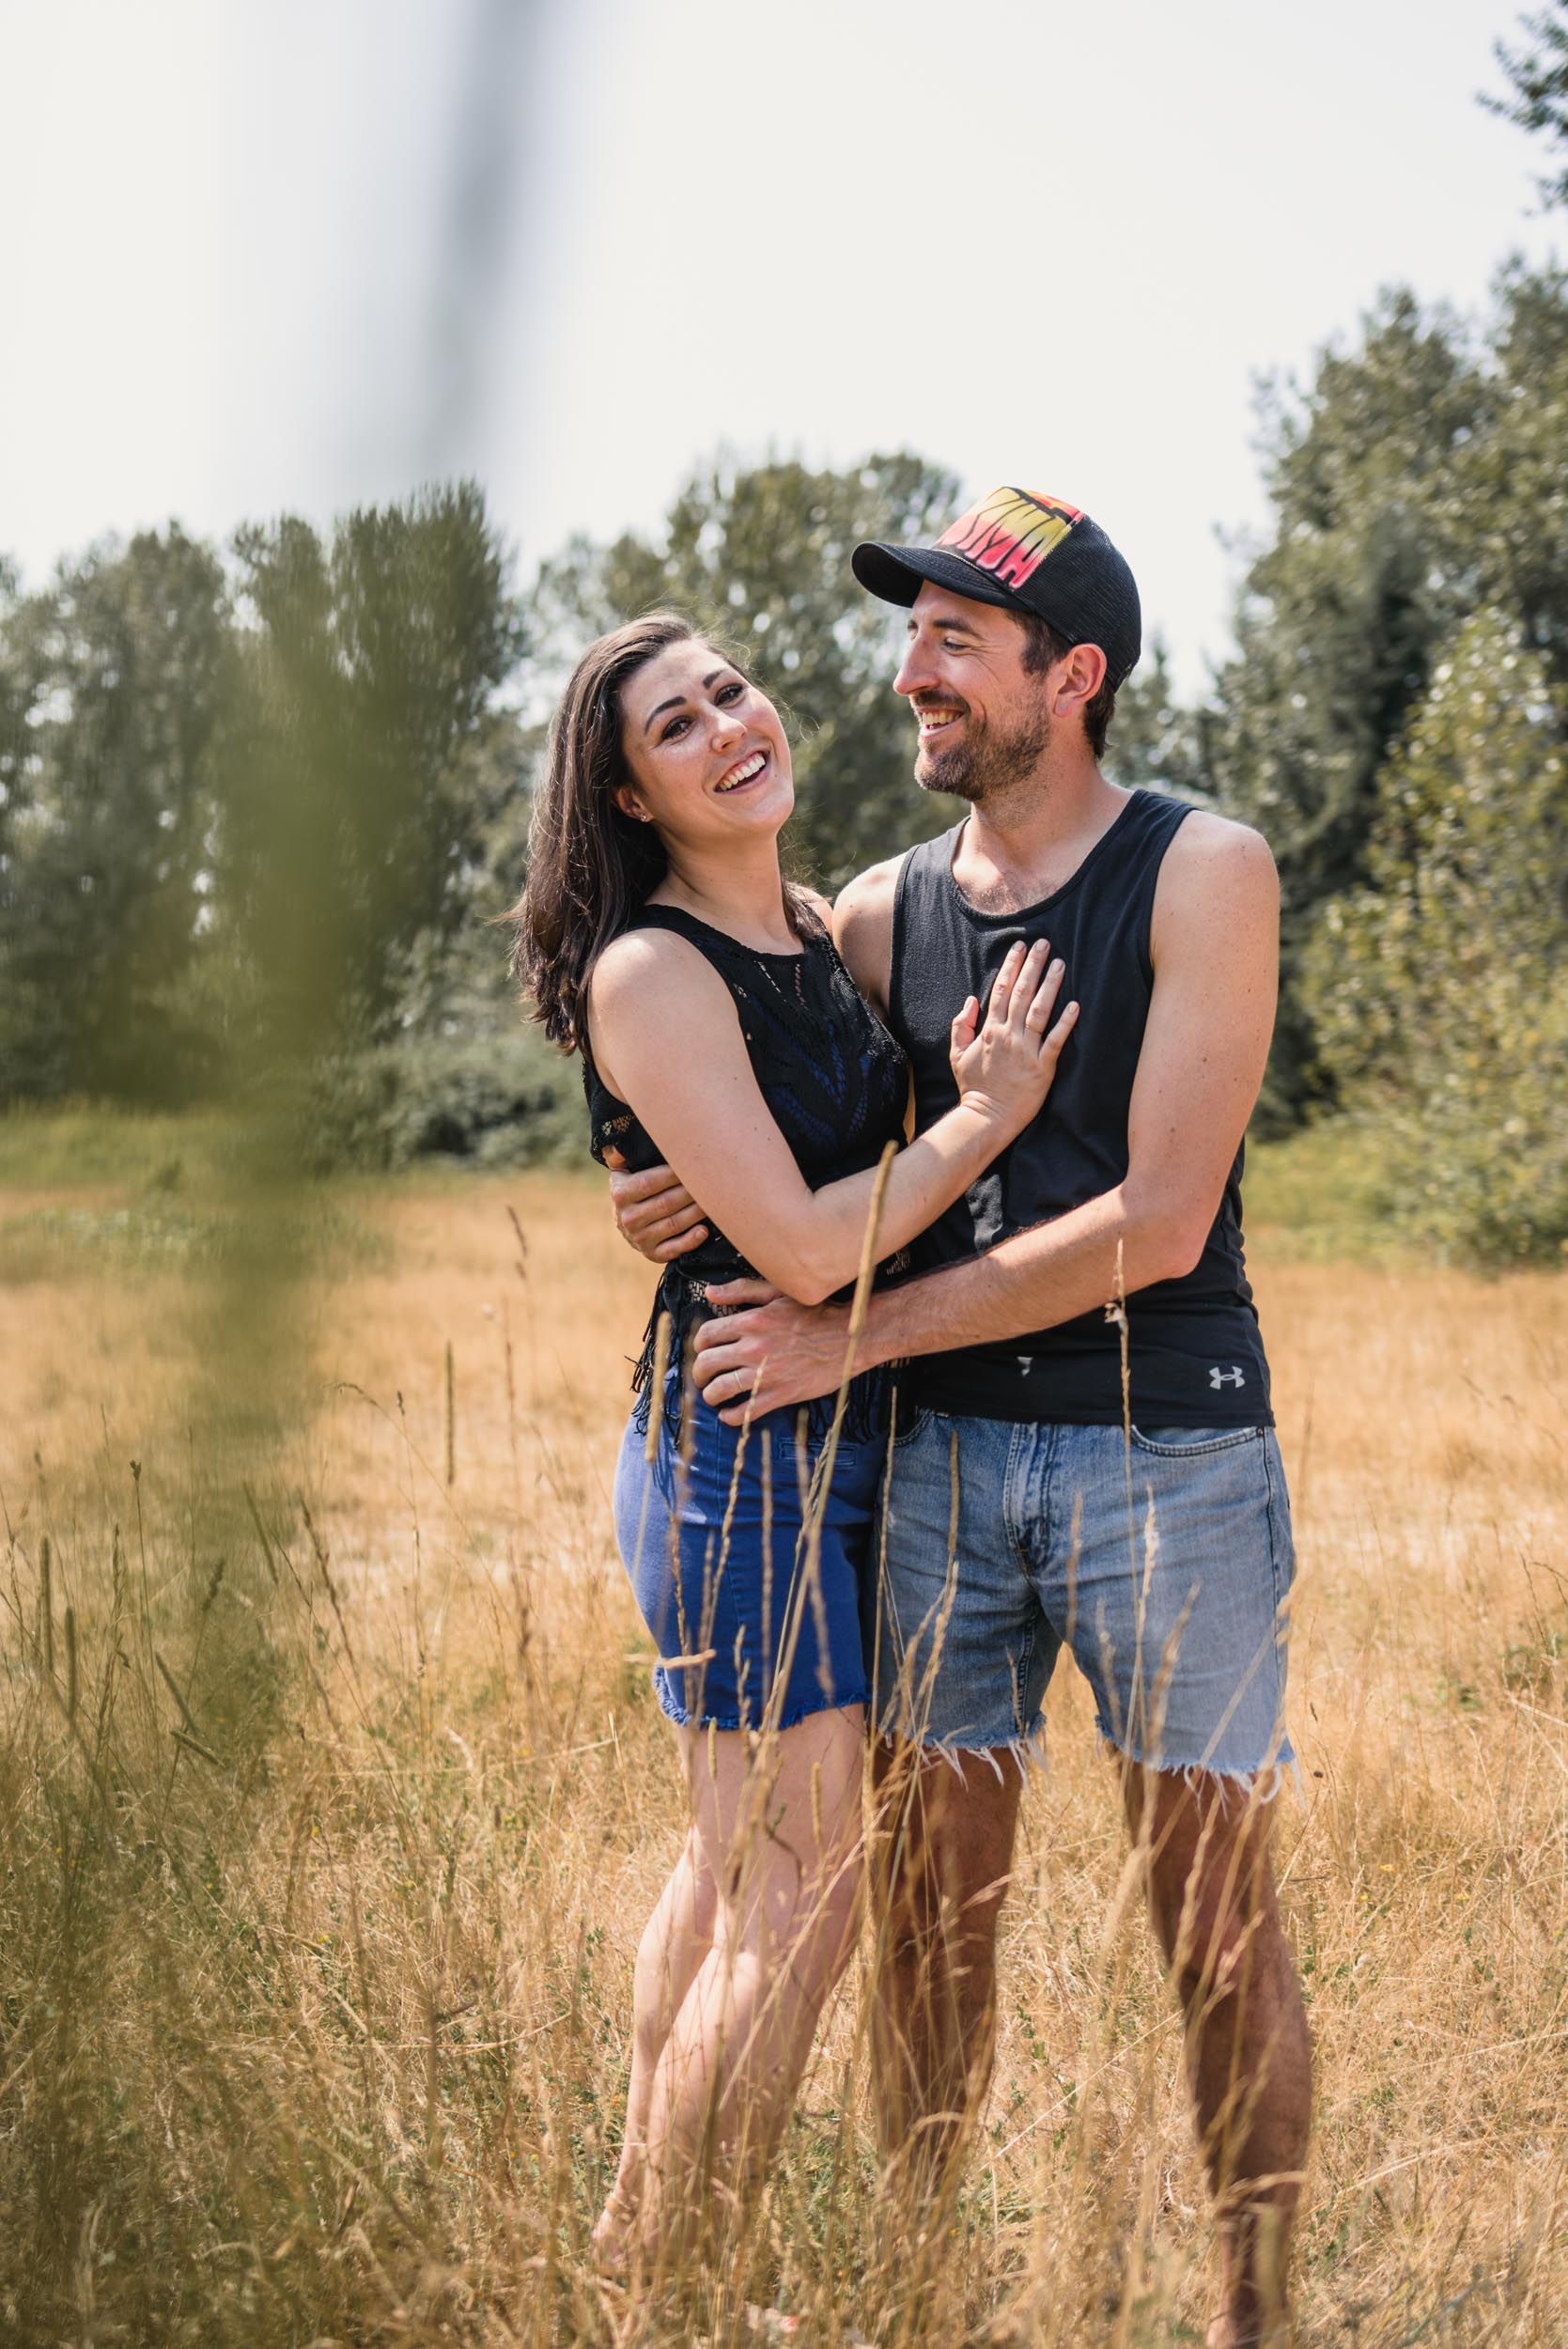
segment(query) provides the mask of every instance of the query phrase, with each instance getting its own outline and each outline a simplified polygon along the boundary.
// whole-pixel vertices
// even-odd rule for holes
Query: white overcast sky
[[[0,0],[0,545],[38,584],[61,552],[170,517],[218,538],[243,519],[397,497],[436,474],[476,473],[527,569],[571,532],[653,526],[689,467],[720,447],[841,464],[874,447],[909,446],[955,470],[972,492],[1013,479],[1085,506],[1120,542],[1189,689],[1222,651],[1237,561],[1219,537],[1263,521],[1250,388],[1261,370],[1300,371],[1392,281],[1473,309],[1510,250],[1543,258],[1561,235],[1534,213],[1535,145],[1474,103],[1521,8],[1493,0]]]

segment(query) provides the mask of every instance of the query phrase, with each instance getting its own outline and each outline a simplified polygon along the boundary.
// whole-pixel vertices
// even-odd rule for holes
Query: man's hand
[[[627,1172],[620,1152],[607,1149],[603,1160],[610,1173],[612,1201],[617,1230],[629,1246],[652,1262],[663,1264],[691,1252],[708,1237],[708,1229],[698,1206],[668,1167],[660,1166],[636,1173]]]
[[[849,1320],[848,1309],[839,1306],[801,1307],[763,1281],[745,1279],[708,1288],[709,1302],[736,1310],[702,1324],[696,1331],[693,1374],[706,1400],[727,1424],[738,1426],[748,1418],[837,1392],[844,1376]]]

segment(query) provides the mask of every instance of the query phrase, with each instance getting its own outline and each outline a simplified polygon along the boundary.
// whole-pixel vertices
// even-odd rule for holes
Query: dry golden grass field
[[[1157,2344],[1200,2341],[1212,2293],[1207,2217],[1180,2091],[1180,2034],[1124,1877],[1115,1789],[1069,1671],[1052,1694],[1050,1770],[1032,1786],[1004,1936],[1000,2061],[951,2232],[914,2245],[879,2187],[855,1968],[831,2009],[765,2206],[719,2267],[629,2296],[597,2282],[585,2248],[620,2126],[636,1937],[684,1829],[673,1746],[651,1697],[648,1645],[613,1554],[607,1490],[651,1278],[614,1240],[596,1180],[534,1174],[337,1190],[307,1228],[269,1198],[214,1203],[177,1170],[130,1185],[87,1160],[49,1186],[0,1188],[0,2342],[24,2344],[668,2343],[744,2340],[748,2298],[800,2312],[808,2341]],[[1281,1797],[1279,1863],[1316,2040],[1321,2099],[1297,2267],[1302,2343],[1558,2345],[1568,2339],[1568,1321],[1565,1281],[1311,1261],[1263,1225],[1252,1250],[1301,1549],[1291,1672],[1303,1795]]]

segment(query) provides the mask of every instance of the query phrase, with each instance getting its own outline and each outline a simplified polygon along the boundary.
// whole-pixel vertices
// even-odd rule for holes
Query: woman
[[[636,1964],[633,2056],[620,2170],[595,2235],[600,2258],[615,2263],[695,2211],[699,2148],[737,2186],[756,2177],[777,2139],[824,2000],[852,1946],[861,1867],[860,1806],[864,1704],[859,1585],[887,1431],[880,1373],[854,1381],[835,1455],[825,1464],[826,1408],[729,1429],[681,1380],[682,1340],[705,1312],[706,1283],[754,1271],[801,1301],[820,1301],[855,1278],[883,1147],[902,1141],[908,1081],[904,1055],[857,993],[832,946],[824,902],[782,879],[777,836],[794,803],[789,750],[777,711],[730,657],[675,615],[656,613],[603,637],[584,653],[557,713],[533,824],[514,963],[551,1037],[582,1055],[596,1156],[613,1148],[633,1168],[667,1160],[713,1218],[703,1247],[665,1270],[656,1309],[671,1320],[668,1356],[649,1337],[615,1482],[616,1530],[635,1595],[660,1654],[655,1686],[680,1740],[693,1812],[689,1840],[644,1934]],[[888,1174],[877,1245],[886,1258],[959,1195],[1041,1106],[1077,1006],[1047,1030],[1062,968],[1015,948],[983,1019],[973,999],[956,1010],[951,1043],[960,1105],[896,1156]]]

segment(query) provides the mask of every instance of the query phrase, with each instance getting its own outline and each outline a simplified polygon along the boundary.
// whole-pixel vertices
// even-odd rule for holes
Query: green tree
[[[0,959],[15,916],[18,879],[16,865],[18,825],[30,746],[28,723],[32,697],[28,678],[28,664],[23,660],[17,615],[20,573],[10,559],[0,554]],[[4,1101],[8,1089],[5,1067],[0,1066],[0,1102]],[[4,1016],[0,1010],[0,1036],[5,1035]]]
[[[1452,1252],[1496,1261],[1557,1255],[1568,1242],[1568,1128],[1561,1112],[1568,1083],[1568,772],[1562,692],[1511,615],[1484,609],[1463,625],[1439,661],[1405,738],[1381,773],[1361,885],[1327,903],[1304,959],[1304,991],[1322,1053],[1346,1104],[1373,1114],[1388,1159],[1390,1203],[1400,1221]]]
[[[1467,610],[1490,603],[1516,617],[1527,644],[1543,652],[1555,683],[1568,685],[1568,272],[1558,268],[1533,272],[1516,264],[1504,272],[1485,361],[1485,382],[1474,429],[1458,448],[1438,517],[1448,537],[1450,570]]]
[[[297,518],[242,530],[236,538],[241,635],[238,687],[225,742],[222,872],[234,942],[258,982],[267,1036],[283,1052],[309,1052],[349,1031],[374,1040],[394,1029],[411,960],[441,947],[466,916],[494,784],[493,740],[508,723],[495,697],[517,660],[521,636],[505,551],[474,484],[433,490],[399,506],[351,512],[325,541]]]
[[[200,1081],[209,1050],[181,999],[210,892],[214,747],[225,685],[228,640],[224,577],[215,555],[175,527],[95,549],[39,593],[0,601],[0,1098],[84,1089],[147,1098],[176,1098]]]
[[[1309,388],[1295,395],[1271,386],[1264,404],[1267,487],[1275,512],[1271,540],[1248,568],[1235,617],[1236,655],[1219,675],[1210,737],[1214,787],[1222,803],[1264,830],[1280,865],[1283,899],[1281,1010],[1267,1098],[1277,1117],[1292,1115],[1317,1086],[1311,1034],[1296,984],[1302,952],[1323,901],[1357,880],[1383,762],[1426,682],[1434,650],[1469,604],[1468,550],[1459,515],[1444,508],[1459,451],[1476,431],[1487,394],[1452,319],[1423,317],[1409,293],[1385,295],[1355,352],[1323,351]]]
[[[1494,51],[1511,84],[1513,95],[1508,100],[1484,95],[1482,102],[1533,134],[1542,134],[1560,148],[1568,149],[1568,0],[1548,0],[1548,6],[1537,17],[1522,19],[1524,28],[1532,38],[1534,46],[1514,51],[1498,41]],[[1568,205],[1568,161],[1563,161],[1556,171],[1541,180],[1540,192],[1546,206]]]
[[[842,472],[814,471],[789,459],[742,469],[717,463],[697,473],[680,491],[657,539],[625,536],[605,547],[577,538],[542,568],[531,600],[542,699],[560,685],[577,655],[592,637],[649,608],[669,603],[747,645],[762,681],[780,697],[794,732],[797,807],[790,838],[807,876],[832,890],[864,865],[955,820],[952,801],[924,800],[912,781],[913,741],[908,716],[890,691],[903,617],[860,590],[849,568],[850,551],[859,539],[930,540],[955,510],[958,485],[953,476],[907,453],[874,456]]]
[[[1407,292],[1386,295],[1353,352],[1325,351],[1305,392],[1273,397],[1265,415],[1274,529],[1243,581],[1236,625],[1238,655],[1221,673],[1206,724],[1212,786],[1221,802],[1261,825],[1280,862],[1284,898],[1281,1015],[1267,1097],[1278,1118],[1332,1096],[1333,1075],[1317,1050],[1301,978],[1303,956],[1326,901],[1361,884],[1383,766],[1426,692],[1436,652],[1467,616],[1486,606],[1507,614],[1557,686],[1568,682],[1568,283],[1558,270],[1532,273],[1516,267],[1503,274],[1493,317],[1472,330],[1442,312],[1424,316]]]
[[[1137,668],[1119,691],[1102,767],[1114,781],[1126,787],[1146,786],[1195,800],[1207,797],[1200,716],[1177,697],[1170,674],[1168,649],[1157,632],[1145,647]]]
[[[1334,1096],[1336,1056],[1319,1051],[1304,964],[1326,904],[1369,883],[1368,849],[1384,765],[1427,690],[1436,652],[1468,615],[1488,608],[1506,616],[1556,691],[1568,684],[1568,285],[1560,269],[1531,273],[1516,263],[1502,274],[1494,317],[1473,329],[1442,311],[1424,316],[1407,290],[1385,294],[1353,351],[1324,350],[1307,387],[1266,392],[1261,419],[1274,527],[1246,572],[1237,603],[1236,650],[1201,720],[1206,779],[1219,801],[1260,824],[1276,849],[1283,890],[1281,1007],[1265,1111],[1279,1124]],[[1555,0],[1525,23],[1531,46],[1498,49],[1513,95],[1483,101],[1561,150],[1568,142],[1568,0]],[[1542,184],[1547,202],[1568,202],[1568,168]]]

